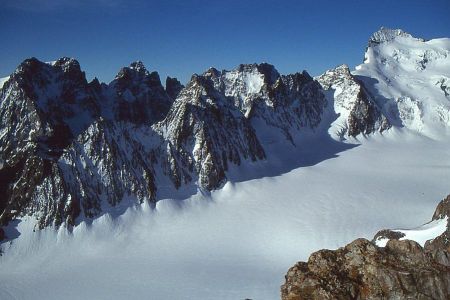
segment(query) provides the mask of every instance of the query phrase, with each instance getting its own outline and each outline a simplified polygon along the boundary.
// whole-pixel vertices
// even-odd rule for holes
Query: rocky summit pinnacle
[[[130,64],[130,69],[132,69],[140,73],[145,73],[147,70],[144,65],[142,61],[135,61]]]
[[[109,89],[115,96],[111,104],[115,118],[119,120],[132,122],[137,124],[141,124],[146,122],[153,123],[162,120],[167,113],[173,100],[161,84],[160,78],[158,72],[149,72],[145,67],[141,61],[131,63],[129,67],[125,67],[120,70],[115,79],[109,85]],[[109,94],[105,97],[110,97]]]
[[[176,78],[172,78],[168,76],[166,79],[166,91],[169,96],[172,100],[175,100],[181,91],[184,87]]]
[[[372,34],[372,35],[369,40],[369,46],[374,46],[383,43],[387,43],[393,40],[398,37],[408,38],[412,38],[414,37],[410,34],[406,32],[401,29],[392,29],[384,27],[381,27],[379,30]],[[422,39],[417,39],[422,41],[424,40]]]

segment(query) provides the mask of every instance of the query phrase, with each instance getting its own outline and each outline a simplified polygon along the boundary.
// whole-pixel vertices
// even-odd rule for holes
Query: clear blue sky
[[[361,62],[369,36],[381,26],[404,29],[415,36],[425,38],[450,37],[450,0],[435,1],[393,0],[361,1],[303,1],[229,0],[225,1],[203,0],[163,1],[123,0],[0,0],[0,77],[8,76],[23,59],[34,56],[41,60],[50,61],[65,56],[77,58],[90,79],[96,76],[102,81],[110,82],[120,68],[136,60],[142,60],[149,70],[158,70],[163,81],[167,75],[178,77],[182,82],[186,82],[193,73],[200,73],[212,66],[221,69],[231,69],[241,63],[266,62],[274,64],[281,73],[285,74],[305,69],[313,75],[317,75],[334,66],[345,63],[353,67]]]

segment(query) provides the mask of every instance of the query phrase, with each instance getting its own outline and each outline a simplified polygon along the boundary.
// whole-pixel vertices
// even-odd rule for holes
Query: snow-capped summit
[[[450,128],[450,105],[448,87],[450,83],[450,39],[446,38],[428,40],[418,39],[400,30],[390,30],[383,28],[374,34],[365,53],[365,59],[362,65],[357,66],[353,74],[358,80],[362,81],[384,114],[392,124],[431,135],[435,135]]]
[[[416,39],[410,34],[406,32],[401,29],[390,29],[385,27],[381,27],[379,30],[372,34],[372,35],[369,40],[369,46],[375,46],[379,44],[390,42],[398,37]],[[423,39],[419,38],[416,40],[423,41],[425,41]]]

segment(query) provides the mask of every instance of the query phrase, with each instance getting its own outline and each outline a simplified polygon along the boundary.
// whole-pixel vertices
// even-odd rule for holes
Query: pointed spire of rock
[[[178,78],[172,78],[168,76],[166,79],[166,91],[169,96],[174,101],[180,92],[184,87],[177,79]]]

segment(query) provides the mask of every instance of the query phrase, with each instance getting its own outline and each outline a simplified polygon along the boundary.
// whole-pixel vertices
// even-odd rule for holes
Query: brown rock
[[[334,251],[322,250],[312,254],[307,263],[300,262],[290,269],[286,276],[286,283],[281,287],[282,299],[288,300],[315,299],[450,299],[450,267],[438,263],[426,254],[421,246],[414,241],[404,240],[392,240],[388,242],[385,248],[379,248],[366,239],[358,239],[344,247]]]
[[[450,299],[450,241],[449,226],[441,236],[427,242],[424,248],[414,241],[406,240],[398,240],[402,237],[394,231],[386,230],[381,231],[375,236],[374,241],[378,237],[390,239],[384,248],[377,247],[374,243],[364,239],[358,239],[342,248],[335,250],[321,250],[312,254],[307,263],[299,262],[288,271],[285,284],[281,288],[281,295],[283,300],[317,299]],[[450,214],[450,195],[438,205],[432,220],[444,218]]]

